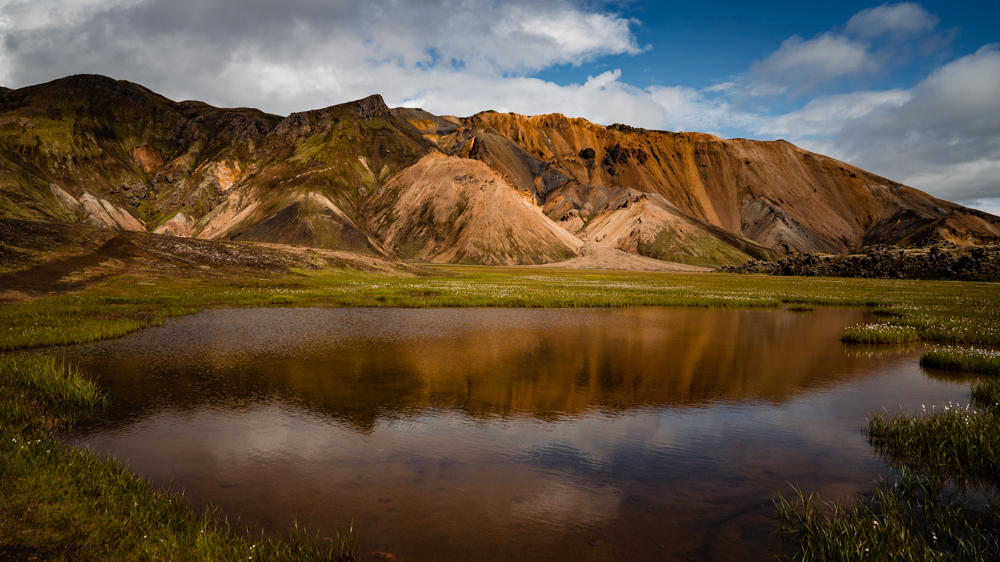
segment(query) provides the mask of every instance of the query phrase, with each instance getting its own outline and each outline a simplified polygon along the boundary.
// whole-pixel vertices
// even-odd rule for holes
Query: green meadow
[[[210,308],[314,306],[359,307],[594,307],[683,306],[738,308],[783,308],[804,313],[821,306],[870,308],[883,321],[861,326],[844,326],[844,342],[890,344],[915,340],[965,345],[1000,345],[1000,285],[987,283],[755,276],[747,275],[570,271],[540,268],[493,268],[470,266],[434,266],[418,276],[393,276],[340,269],[292,272],[266,278],[226,278],[125,275],[98,282],[83,292],[6,305],[0,308],[0,351],[83,343],[117,337]],[[8,357],[0,355],[0,493],[6,498],[0,503],[0,548],[23,558],[135,560],[353,560],[358,554],[353,530],[311,532],[294,527],[282,538],[253,536],[239,523],[192,511],[178,493],[156,489],[117,462],[61,445],[53,435],[70,427],[75,420],[99,412],[105,398],[70,366],[50,360]],[[997,553],[993,534],[978,520],[970,521],[959,507],[926,501],[944,496],[957,479],[985,481],[994,476],[1000,445],[967,437],[954,458],[984,457],[965,474],[963,460],[949,464],[927,455],[948,455],[949,437],[937,443],[902,431],[931,435],[994,434],[990,408],[970,412],[873,418],[869,433],[873,446],[910,476],[878,487],[875,493],[846,506],[822,503],[804,493],[789,500],[778,498],[783,530],[802,559],[856,559],[859,552],[911,552],[907,559],[976,559],[947,557],[925,533],[948,537],[953,553]],[[913,526],[918,513],[938,522]],[[893,529],[888,537],[872,520]],[[919,512],[932,503],[936,512]]]

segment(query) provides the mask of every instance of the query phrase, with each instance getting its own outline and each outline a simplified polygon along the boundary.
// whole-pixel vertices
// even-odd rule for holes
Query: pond
[[[875,350],[846,347],[838,340],[844,327],[874,319],[863,310],[818,308],[813,312],[677,308],[585,309],[431,309],[264,308],[207,311],[116,340],[58,350],[98,380],[109,396],[109,407],[100,417],[78,424],[69,442],[116,456],[160,486],[183,490],[196,508],[217,504],[224,515],[268,532],[286,532],[294,520],[329,537],[353,523],[364,553],[381,550],[404,560],[709,560],[764,559],[776,553],[774,492],[790,493],[789,482],[842,500],[886,473],[861,432],[871,412],[968,401],[968,383],[931,377],[917,365],[921,348]]]

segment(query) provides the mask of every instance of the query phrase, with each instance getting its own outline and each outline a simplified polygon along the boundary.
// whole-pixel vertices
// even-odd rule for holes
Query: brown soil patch
[[[594,243],[587,243],[581,249],[580,257],[561,262],[536,266],[533,267],[591,270],[663,271],[674,272],[707,272],[713,270],[709,268],[663,261],[651,258],[644,257]]]

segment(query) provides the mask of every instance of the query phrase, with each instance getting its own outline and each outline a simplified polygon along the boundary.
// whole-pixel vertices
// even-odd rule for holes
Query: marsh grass
[[[781,521],[776,533],[795,554],[789,558],[806,561],[851,562],[862,560],[922,561],[955,560],[990,560],[1000,556],[1000,544],[995,523],[970,510],[934,480],[912,472],[904,471],[890,481],[877,482],[871,494],[859,495],[847,503],[821,501],[815,494],[806,495],[800,488],[795,488],[795,495],[788,499],[778,493],[775,502]]]
[[[920,415],[876,413],[869,421],[867,432],[869,441],[878,453],[884,457],[890,466],[902,466],[917,467],[957,481],[1000,482],[1000,417],[993,412],[975,408],[970,404],[965,406],[949,404],[939,411],[935,408]]]
[[[843,343],[858,344],[898,344],[916,341],[920,338],[918,331],[912,327],[889,324],[862,324],[846,329],[841,338]]]
[[[795,303],[788,306],[787,309],[792,312],[798,312],[802,313],[815,311],[812,305],[800,303]]]
[[[4,306],[0,322],[0,350],[82,343],[117,337],[161,323],[168,317],[190,314],[209,307],[312,306],[395,307],[593,307],[682,306],[726,308],[778,308],[787,303],[790,309],[822,306],[871,308],[875,314],[887,314],[906,337],[932,341],[1000,345],[1000,285],[987,283],[782,277],[747,277],[738,275],[630,272],[599,272],[469,266],[434,266],[424,277],[399,277],[341,269],[291,272],[276,278],[261,279],[146,277],[124,275],[98,283],[85,293]],[[887,337],[873,337],[871,343],[881,343]],[[906,338],[892,337],[892,344]]]
[[[836,502],[822,502],[798,489],[791,501],[778,494],[776,503],[781,521],[778,534],[791,541],[795,557],[809,560],[1000,560],[1000,521],[997,507],[1000,490],[1000,379],[991,378],[975,385],[971,391],[977,407],[950,404],[940,409],[933,407],[915,415],[904,413],[878,413],[870,417],[866,434],[877,455],[898,474],[889,481],[877,482],[873,493],[857,496],[846,505]]]
[[[1000,379],[995,378],[992,378],[976,382],[971,388],[971,395],[978,408],[1000,411]]]
[[[155,489],[148,480],[135,475],[115,459],[103,459],[91,452],[66,447],[50,433],[69,427],[77,410],[93,408],[103,403],[103,395],[74,368],[47,357],[0,357],[0,522],[0,553],[19,559],[65,559],[121,561],[142,560],[292,560],[355,560],[358,544],[352,529],[343,537],[326,538],[295,526],[286,536],[274,538],[252,536],[247,527],[228,521],[212,509],[200,514],[191,510],[183,495]]]
[[[993,376],[1000,376],[1000,352],[978,349],[945,348],[926,351],[920,358],[920,365],[927,367],[945,370]]]
[[[21,387],[29,390],[39,399],[52,406],[73,407],[90,409],[104,404],[104,397],[93,382],[85,378],[76,367],[61,362],[52,357],[34,357],[18,358],[7,356],[0,356],[0,385],[8,387]]]

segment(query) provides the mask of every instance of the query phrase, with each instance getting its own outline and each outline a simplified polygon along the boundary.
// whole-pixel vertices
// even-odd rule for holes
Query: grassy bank
[[[7,305],[0,316],[0,351],[111,339],[180,316],[215,307],[308,306],[423,307],[611,307],[640,306],[761,307],[808,311],[817,306],[869,307],[889,321],[878,330],[905,333],[908,338],[951,342],[1000,344],[1000,317],[994,304],[1000,300],[1000,286],[985,283],[762,277],[728,275],[615,272],[582,272],[526,268],[492,268],[451,266],[424,270],[424,276],[394,276],[331,268],[260,278],[176,277],[144,274],[124,275],[95,283],[84,292]],[[192,514],[178,496],[155,490],[116,462],[103,462],[90,454],[63,448],[49,436],[101,403],[99,394],[81,403],[87,384],[64,365],[3,361],[0,382],[0,453],[3,457],[0,545],[0,555],[54,557],[70,552],[69,558],[206,560],[251,559],[338,559],[351,544],[327,539],[319,544],[300,531],[284,541],[255,540],[210,514]]]
[[[0,324],[0,350],[78,343],[117,337],[161,322],[168,317],[189,314],[208,307],[298,306],[303,305],[385,307],[619,307],[632,306],[779,307],[786,303],[801,309],[817,305],[867,307],[887,316],[892,331],[908,338],[946,342],[1000,345],[1000,312],[994,304],[1000,300],[1000,284],[927,281],[759,277],[718,274],[691,274],[616,272],[580,272],[539,269],[448,266],[436,268],[434,275],[423,277],[398,277],[330,268],[317,272],[294,272],[278,278],[246,280],[124,276],[99,282],[84,293],[4,306]]]
[[[778,494],[776,501],[781,522],[778,533],[793,543],[794,558],[805,560],[1000,560],[1000,397],[1000,379],[990,378],[972,386],[973,403],[926,409],[917,415],[902,413],[877,413],[868,421],[867,436],[874,450],[897,475],[888,480],[877,482],[872,493],[857,496],[849,503],[824,502],[799,490],[790,500]]]
[[[920,364],[927,367],[952,371],[993,376],[1000,376],[1000,352],[977,349],[945,348],[947,349],[936,349],[925,352],[920,359]]]
[[[78,415],[87,415],[104,400],[97,388],[72,368],[49,358],[22,358],[0,357],[0,496],[0,559],[20,560],[41,559],[66,560],[211,560],[215,561],[280,560],[352,560],[356,552],[353,535],[329,538],[311,535],[295,528],[285,540],[256,537],[210,513],[193,513],[180,495],[157,490],[115,460],[103,460],[93,453],[66,447],[52,437],[52,433],[68,427]]]

